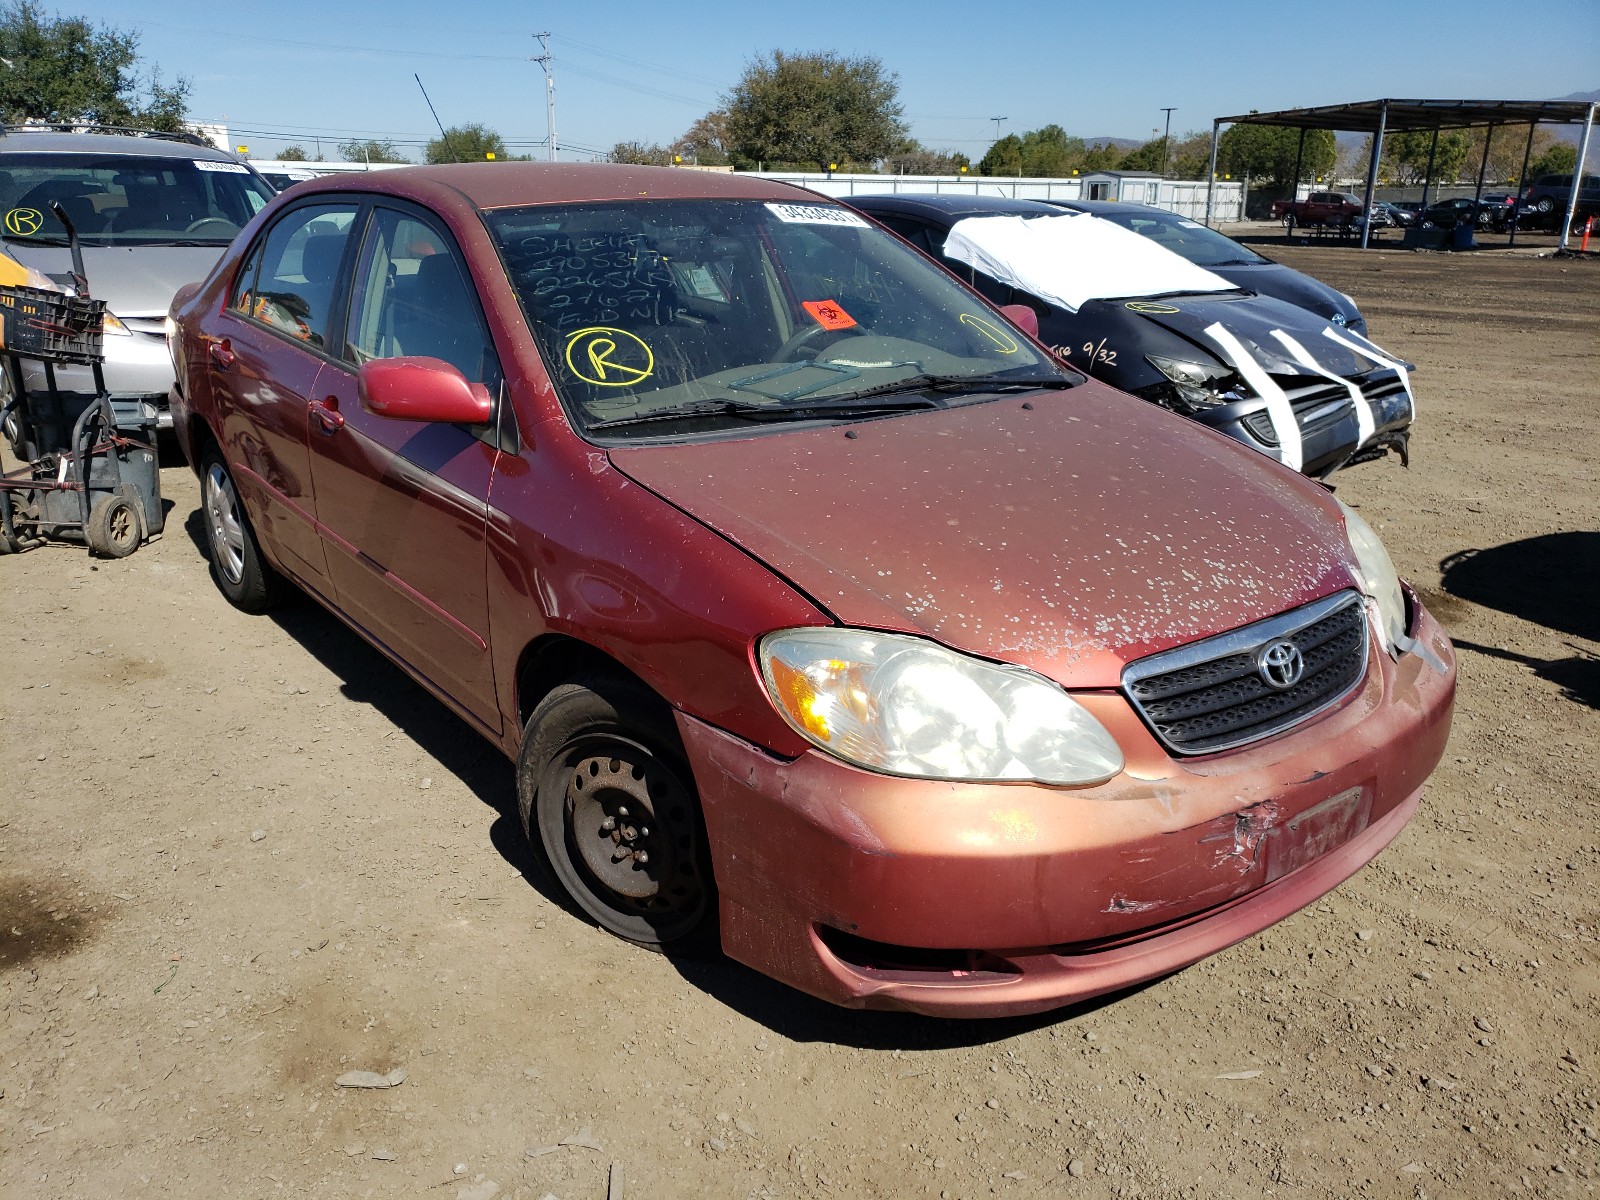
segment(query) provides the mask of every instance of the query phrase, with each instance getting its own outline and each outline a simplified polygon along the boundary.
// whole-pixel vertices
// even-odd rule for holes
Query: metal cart
[[[11,393],[0,412],[0,424],[21,464],[0,474],[0,554],[19,552],[58,538],[81,539],[93,553],[112,558],[126,557],[163,527],[154,408],[140,402],[123,405],[113,402],[104,384],[102,345],[105,303],[89,296],[77,233],[62,207],[54,202],[51,209],[67,231],[75,275],[76,295],[28,287],[0,287],[0,348]],[[94,396],[63,392],[57,387],[54,366],[63,363],[90,364],[95,388]],[[24,358],[42,363],[45,385],[30,390],[22,364]]]

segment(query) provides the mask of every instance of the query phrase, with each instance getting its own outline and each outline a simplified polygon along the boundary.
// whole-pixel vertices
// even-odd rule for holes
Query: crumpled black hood
[[[1272,333],[1279,330],[1301,345],[1324,370],[1341,377],[1364,375],[1378,365],[1330,337],[1327,330],[1358,344],[1364,340],[1350,330],[1337,329],[1321,316],[1268,296],[1239,293],[1224,293],[1212,295],[1193,294],[1162,298],[1095,301],[1083,307],[1085,312],[1093,307],[1119,308],[1157,325],[1204,349],[1209,355],[1228,361],[1221,346],[1204,331],[1217,322],[1230,332],[1271,375],[1306,375],[1315,373],[1295,361],[1287,348]]]

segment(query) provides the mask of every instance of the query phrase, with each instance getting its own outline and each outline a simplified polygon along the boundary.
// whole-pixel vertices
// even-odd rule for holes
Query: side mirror
[[[1018,304],[1002,306],[1000,312],[1014,324],[1034,338],[1039,337],[1039,327],[1037,314],[1030,306]]]
[[[456,367],[437,358],[417,356],[370,360],[359,368],[358,397],[362,408],[378,416],[412,421],[476,425],[486,424],[492,418],[493,402],[484,384],[469,383]]]

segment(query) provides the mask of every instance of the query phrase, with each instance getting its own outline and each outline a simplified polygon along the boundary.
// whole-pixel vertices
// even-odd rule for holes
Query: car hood
[[[1267,262],[1262,263],[1225,265],[1207,268],[1241,288],[1304,308],[1326,318],[1339,314],[1348,322],[1360,322],[1360,312],[1338,291],[1330,286],[1282,264]]]
[[[1342,377],[1360,376],[1387,362],[1398,361],[1352,331],[1335,327],[1322,316],[1271,296],[1230,293],[1219,296],[1183,295],[1145,299],[1098,301],[1094,304],[1121,308],[1184,338],[1224,362],[1232,363],[1231,355],[1208,329],[1219,323],[1273,376],[1316,375],[1315,371],[1299,363],[1277,333],[1284,334],[1303,348],[1323,371]],[[1378,357],[1372,359],[1351,349],[1352,344],[1371,348]]]
[[[83,246],[82,251],[85,274],[91,296],[105,301],[110,311],[120,316],[164,317],[178,288],[184,284],[204,279],[225,249],[226,245],[206,246]],[[70,251],[66,247],[34,246],[8,241],[5,250],[24,265],[61,278],[72,270]]]
[[[1335,503],[1324,490],[1220,435],[1092,381],[1075,389],[839,425],[798,428],[733,440],[610,449],[612,465],[766,563],[841,623],[926,635],[961,651],[1032,667],[1070,687],[1116,687],[1125,663],[1276,614],[1353,584],[1351,553]]]

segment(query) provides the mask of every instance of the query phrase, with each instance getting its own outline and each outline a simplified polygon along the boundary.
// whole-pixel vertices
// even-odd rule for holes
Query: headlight
[[[125,336],[131,336],[131,332],[121,320],[107,309],[103,317],[103,332],[108,335]]]
[[[1230,388],[1224,390],[1224,385],[1231,382],[1232,370],[1223,366],[1148,354],[1147,360],[1175,385],[1181,399],[1193,409],[1213,408],[1243,397]]]
[[[1092,716],[1057,685],[1029,671],[972,658],[920,638],[861,630],[817,627],[779,631],[762,639],[758,657],[769,696],[786,721],[803,737],[826,752],[854,765],[896,776],[978,782],[1035,782],[1058,785],[1087,785],[1107,781],[1123,768],[1123,756],[1115,740]]]
[[[1406,638],[1407,626],[1406,606],[1399,577],[1381,540],[1366,521],[1340,500],[1339,505],[1344,517],[1349,541],[1357,562],[1362,588],[1376,608],[1380,621],[1380,632],[1384,646],[1392,651],[1399,640]]]
[[[177,328],[175,320],[169,314],[163,317],[163,329],[166,340],[170,343],[177,336]]]

